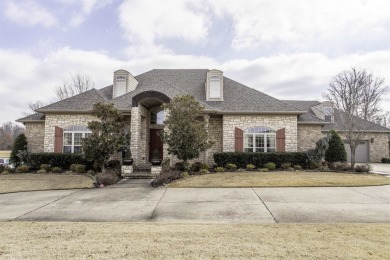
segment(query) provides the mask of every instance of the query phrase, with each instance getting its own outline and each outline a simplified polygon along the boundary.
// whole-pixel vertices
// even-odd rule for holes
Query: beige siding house
[[[93,105],[98,102],[112,103],[125,115],[131,135],[131,150],[135,165],[148,163],[154,150],[159,150],[163,158],[168,158],[167,149],[158,136],[158,132],[163,130],[165,113],[160,109],[161,104],[169,102],[177,95],[193,95],[204,107],[204,118],[210,139],[216,143],[208,150],[202,153],[197,160],[209,163],[213,163],[213,154],[217,152],[285,152],[304,151],[315,147],[315,142],[324,136],[329,129],[339,129],[336,123],[338,114],[330,102],[279,100],[223,76],[223,72],[219,70],[166,70],[154,70],[135,76],[125,70],[114,71],[113,85],[100,89],[93,89],[72,97],[35,110],[38,113],[16,120],[25,124],[29,148],[33,152],[81,153],[81,140],[89,134],[87,123],[94,119],[91,113]],[[388,140],[389,129],[361,119],[361,124],[367,134],[359,150],[359,160],[375,162],[384,157],[389,157]]]

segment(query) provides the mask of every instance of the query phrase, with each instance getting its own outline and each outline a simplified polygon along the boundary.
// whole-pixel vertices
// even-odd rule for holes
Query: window
[[[276,136],[275,131],[269,128],[263,127],[253,127],[245,130],[244,135],[244,152],[275,152],[276,150]]]
[[[212,98],[221,98],[221,86],[220,77],[218,76],[211,76],[210,79],[210,92],[209,97]]]
[[[65,129],[64,128],[63,139],[63,153],[81,153],[82,151],[81,145],[82,139],[90,136],[91,132],[87,127],[83,126],[71,126]]]
[[[118,81],[125,81],[126,79],[126,77],[124,76],[117,76],[116,79]]]
[[[162,110],[158,112],[152,112],[151,115],[151,119],[150,123],[153,124],[163,124],[164,116],[164,111]]]

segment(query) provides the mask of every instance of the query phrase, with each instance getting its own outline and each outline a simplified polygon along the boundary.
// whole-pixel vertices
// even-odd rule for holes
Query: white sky
[[[1,0],[0,6],[0,123],[19,119],[23,111],[28,111],[27,101],[50,101],[54,95],[52,90],[76,71],[81,71],[91,76],[97,89],[111,84],[113,71],[122,68],[136,75],[155,68],[214,68],[222,70],[226,76],[280,99],[320,100],[333,76],[352,67],[364,68],[385,79],[390,85],[390,0],[294,0],[229,0],[79,0]],[[383,109],[390,110],[389,94],[382,104]]]

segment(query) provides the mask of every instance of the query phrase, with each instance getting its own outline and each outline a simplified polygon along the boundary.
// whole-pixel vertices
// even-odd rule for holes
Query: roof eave
[[[297,124],[304,125],[324,125],[329,124],[328,122],[324,122],[310,121],[301,121],[303,122],[298,121]]]
[[[365,133],[363,132],[370,133],[388,133],[389,135],[390,131],[390,130],[358,130],[356,131],[352,131],[355,132],[361,132]],[[339,132],[345,132],[349,130],[345,130],[333,129]],[[327,130],[322,129],[321,132],[327,132],[331,129]]]
[[[277,115],[298,115],[305,114],[308,112],[306,111],[232,111],[214,110],[209,110],[205,109],[204,112],[206,113],[225,114],[241,115],[244,114],[255,115],[253,114],[270,115],[268,114]]]
[[[46,121],[44,120],[27,120],[17,119],[19,120],[15,120],[15,122],[22,123],[39,123],[39,122],[43,123]]]
[[[44,113],[73,113],[71,114],[78,113],[92,113],[92,110],[71,110],[67,109],[57,110],[38,109],[34,111],[37,111],[35,112]]]

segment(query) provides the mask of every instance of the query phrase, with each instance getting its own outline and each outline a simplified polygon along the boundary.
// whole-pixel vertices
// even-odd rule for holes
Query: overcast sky
[[[125,69],[136,75],[155,68],[214,68],[222,70],[225,76],[280,99],[321,100],[331,78],[340,72],[354,67],[366,69],[390,82],[390,1],[386,0],[279,0],[110,0],[1,0],[0,5],[0,123],[19,119],[23,111],[28,111],[27,102],[36,100],[47,101],[53,98],[53,89],[76,71],[87,73],[95,82],[95,88],[101,88],[112,84],[112,73],[118,69]],[[390,100],[388,95],[381,106],[390,110]]]

